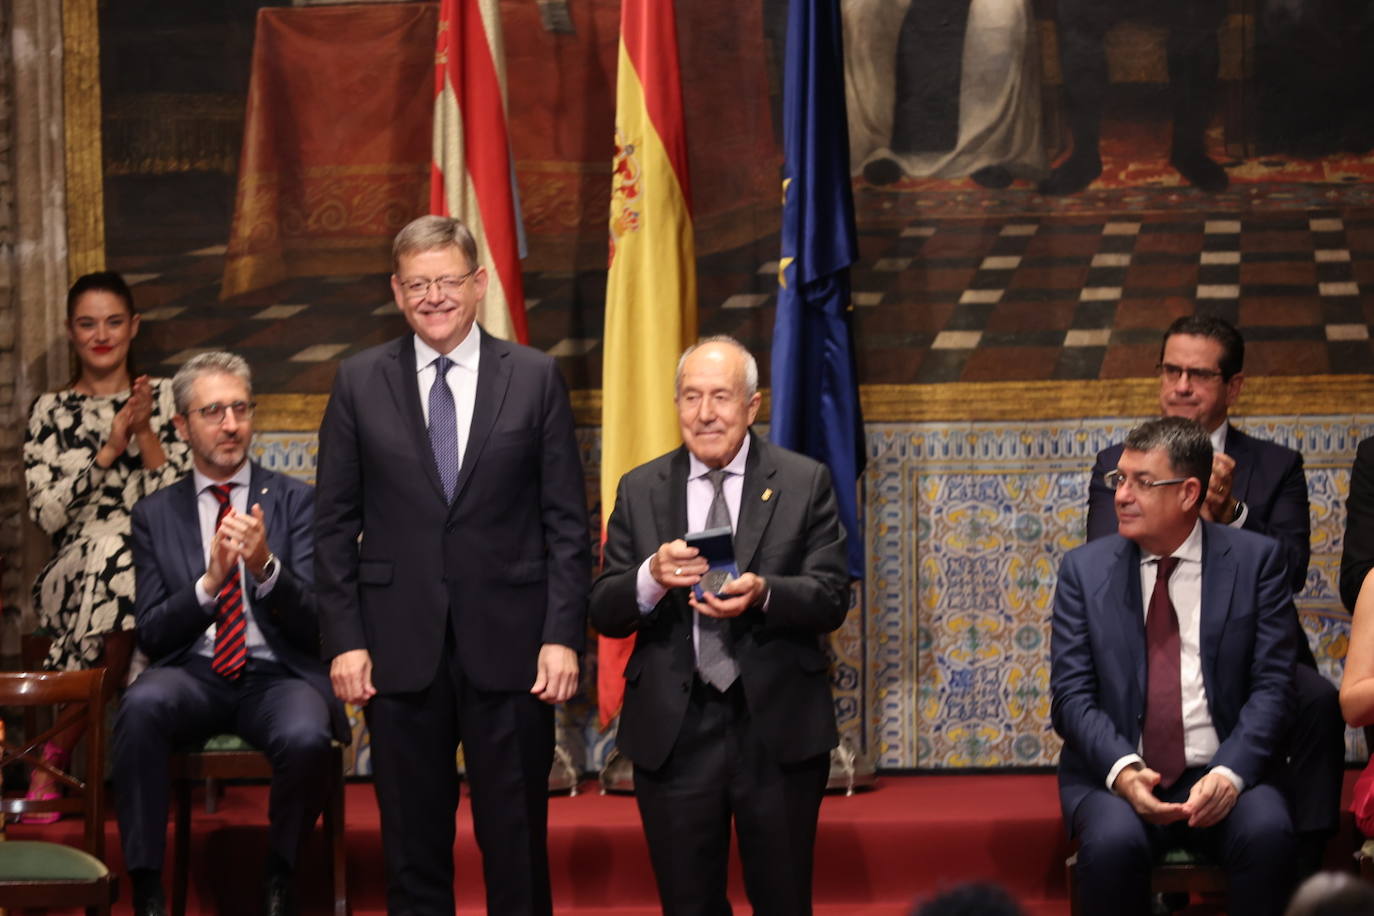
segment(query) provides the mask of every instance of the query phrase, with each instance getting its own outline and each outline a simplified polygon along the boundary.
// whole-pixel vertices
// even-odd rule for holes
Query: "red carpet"
[[[1010,775],[883,776],[877,789],[848,798],[831,795],[823,803],[817,853],[815,896],[818,916],[901,916],[914,900],[951,885],[977,879],[999,881],[1020,899],[1032,916],[1067,916],[1063,869],[1067,848],[1060,822],[1053,775]],[[600,796],[589,782],[583,795],[550,799],[550,847],[556,911],[571,916],[647,916],[658,912],[652,874],[632,797]],[[198,798],[195,810],[190,912],[197,914],[255,914],[259,871],[265,847],[266,791],[263,786],[228,786],[214,815],[206,814]],[[370,783],[348,786],[347,829],[350,895],[356,916],[378,916],[385,912],[384,877],[377,808]],[[466,916],[483,912],[482,882],[466,799],[458,817],[458,911]],[[317,915],[329,912],[324,837],[317,831],[306,851],[299,884],[304,912]],[[9,826],[10,836],[76,840],[77,825],[65,822],[51,827]],[[117,831],[112,817],[107,832],[112,867],[121,868]],[[740,913],[748,912],[736,862],[730,885]],[[117,913],[131,913],[125,878]],[[1343,867],[1345,841],[1332,851],[1333,864]]]

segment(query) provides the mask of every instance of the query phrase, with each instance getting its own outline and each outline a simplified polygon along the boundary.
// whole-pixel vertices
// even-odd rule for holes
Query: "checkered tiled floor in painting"
[[[1358,373],[1374,371],[1369,327],[1374,321],[1374,208],[1242,213],[1147,213],[1136,216],[1055,215],[912,220],[904,226],[861,231],[861,260],[853,272],[859,372],[863,383],[886,383],[1109,378],[1150,375],[1157,357],[1159,330],[1196,306],[1220,314],[1242,327],[1248,343],[1247,370],[1254,374]],[[145,314],[139,359],[147,370],[165,374],[195,351],[222,346],[239,351],[253,363],[262,392],[327,392],[336,359],[391,337],[403,330],[384,275],[297,279],[223,302],[217,296],[224,249],[216,246],[178,255],[114,257],[110,265],[130,276]],[[558,357],[572,388],[598,387],[605,271],[527,275],[531,343]],[[702,333],[733,333],[760,354],[764,376],[773,317],[777,240],[771,237],[745,248],[704,257],[699,274]]]

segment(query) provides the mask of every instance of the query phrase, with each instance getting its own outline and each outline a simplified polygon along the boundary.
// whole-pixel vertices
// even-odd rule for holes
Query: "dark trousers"
[[[1205,131],[1211,116],[1218,76],[1219,56],[1217,32],[1225,13],[1225,0],[1161,0],[1150,5],[1123,0],[1057,0],[1057,26],[1070,127],[1073,134],[1075,154],[1097,153],[1100,135],[1100,123],[1109,80],[1103,38],[1110,27],[1125,19],[1141,19],[1168,28],[1167,57],[1174,131],[1174,151],[1202,152]]]
[[[323,808],[333,774],[330,769],[330,728],[328,707],[319,692],[280,663],[250,658],[241,677],[232,682],[212,672],[209,658],[192,654],[181,664],[148,668],[131,686],[121,702],[113,731],[112,764],[118,818],[125,862],[129,869],[162,869],[169,806],[170,756],[176,749],[196,745],[215,734],[234,732],[265,753],[274,769],[269,802],[270,850],[288,866],[294,866],[298,848]]]
[[[1286,802],[1277,787],[1261,783],[1242,792],[1231,812],[1218,825],[1203,829],[1188,828],[1185,822],[1159,827],[1145,823],[1126,800],[1102,788],[1087,795],[1073,813],[1073,830],[1080,842],[1076,872],[1078,903],[1083,916],[1146,916],[1150,911],[1150,871],[1155,858],[1166,848],[1182,846],[1207,854],[1223,866],[1227,874],[1228,898],[1227,912],[1233,916],[1281,916],[1290,895],[1293,848],[1292,828]],[[1206,772],[1202,767],[1187,770],[1176,784],[1158,795],[1167,802],[1184,801],[1193,784]]]
[[[1345,726],[1340,709],[1338,689],[1314,668],[1300,664],[1296,668],[1295,685],[1297,713],[1288,734],[1284,750],[1288,763],[1281,781],[1291,804],[1294,829],[1299,834],[1331,835],[1339,828],[1340,802],[1345,766]]]
[[[450,635],[443,665],[429,688],[414,693],[378,694],[366,706],[387,873],[387,908],[390,916],[450,916],[454,911],[454,866],[455,816],[460,796],[455,754],[461,741],[470,786],[474,830],[482,855],[488,913],[507,915],[552,913],[547,846],[548,777],[554,750],[553,707],[525,692],[483,692],[472,685],[460,670]]]
[[[796,763],[780,764],[758,740],[750,724],[750,714],[738,681],[725,695],[697,679],[681,732],[667,761],[656,771],[635,767],[635,790],[665,916],[717,916],[732,913],[726,892],[731,820],[733,816],[748,898],[758,916],[803,916],[810,913],[814,847],[819,809],[828,772],[827,754]]]

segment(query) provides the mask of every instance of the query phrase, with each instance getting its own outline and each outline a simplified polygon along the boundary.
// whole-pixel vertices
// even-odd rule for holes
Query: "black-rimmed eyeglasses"
[[[1174,364],[1161,362],[1155,368],[1168,383],[1175,384],[1186,375],[1192,381],[1202,384],[1211,384],[1224,379],[1224,373],[1216,369],[1183,367]]]

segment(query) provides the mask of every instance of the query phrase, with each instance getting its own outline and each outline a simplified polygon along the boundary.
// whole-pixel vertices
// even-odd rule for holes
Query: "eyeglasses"
[[[185,413],[188,417],[192,414],[197,414],[210,424],[218,424],[222,423],[227,413],[232,412],[235,419],[240,421],[252,415],[257,404],[253,401],[236,401],[228,404],[223,404],[216,402],[197,408],[191,408]]]
[[[1138,489],[1154,488],[1169,485],[1179,484],[1189,479],[1188,477],[1179,477],[1154,481],[1138,478],[1132,479],[1118,469],[1114,469],[1103,474],[1102,480],[1108,488],[1115,491],[1120,489],[1129,482],[1132,487]]]
[[[1177,383],[1185,375],[1195,382],[1202,384],[1211,384],[1224,379],[1224,373],[1216,369],[1194,368],[1182,367],[1174,364],[1161,362],[1157,365],[1156,369],[1169,384]]]
[[[475,267],[467,273],[461,276],[442,276],[436,279],[420,278],[412,278],[399,281],[401,287],[408,299],[417,300],[427,297],[431,288],[437,286],[441,294],[447,298],[457,294],[466,282],[476,272]]]

